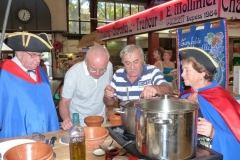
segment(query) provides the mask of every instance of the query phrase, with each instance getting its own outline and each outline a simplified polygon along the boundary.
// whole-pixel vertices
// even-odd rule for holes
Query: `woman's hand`
[[[197,133],[205,136],[208,137],[212,138],[214,135],[214,129],[211,123],[209,122],[204,118],[199,118],[197,129]]]

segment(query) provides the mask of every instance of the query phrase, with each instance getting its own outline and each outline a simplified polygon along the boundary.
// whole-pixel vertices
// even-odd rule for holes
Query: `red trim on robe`
[[[240,105],[229,92],[222,88],[223,87],[217,86],[219,87],[212,88],[202,91],[198,92],[198,94],[199,94],[210,103],[212,104],[212,105],[218,112],[224,120],[234,135],[238,140],[240,143]],[[185,94],[189,93],[193,93],[194,92],[191,88],[185,91],[181,94],[178,96],[180,97]]]
[[[36,81],[31,78],[27,73],[14,62],[11,60],[6,59],[5,61],[4,59],[4,61],[0,63],[0,68],[1,68],[11,73],[16,76],[29,82],[30,83],[34,84],[39,83],[43,82],[42,81],[40,75],[39,68],[37,67],[35,71],[36,71]]]

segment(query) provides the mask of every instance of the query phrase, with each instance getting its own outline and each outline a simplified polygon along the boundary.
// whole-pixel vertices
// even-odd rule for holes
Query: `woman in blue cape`
[[[7,45],[15,51],[15,57],[10,60],[6,60],[0,64],[0,134],[0,138],[6,138],[18,136],[30,135],[36,133],[42,133],[52,131],[59,130],[59,124],[53,100],[49,81],[47,76],[43,69],[39,65],[42,52],[49,52],[52,47],[50,42],[49,42],[46,34],[37,35],[24,32],[17,32],[7,35],[4,40],[5,44]]]
[[[209,54],[202,50],[198,48],[192,47],[188,47],[180,49],[180,57],[182,68],[182,76],[185,86],[190,86],[190,88],[183,92],[179,97],[188,99],[199,103],[200,108],[199,113],[199,120],[197,128],[197,133],[210,139],[212,143],[212,149],[222,154],[224,160],[231,160],[240,159],[240,106],[239,104],[230,93],[217,84],[213,79],[218,65]]]

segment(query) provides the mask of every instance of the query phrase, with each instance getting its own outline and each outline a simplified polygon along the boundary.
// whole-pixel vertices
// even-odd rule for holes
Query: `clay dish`
[[[33,143],[29,143],[18,145],[6,151],[3,157],[4,160],[25,160],[29,159],[34,160],[53,160],[53,151],[50,145],[44,143],[38,142],[31,142]]]
[[[112,126],[115,126],[122,125],[121,115],[119,114],[111,114],[108,116],[108,120],[109,119]]]
[[[103,124],[104,118],[101,116],[89,116],[85,118],[84,121],[88,127],[101,127],[102,122]]]
[[[84,127],[85,134],[86,150],[90,151],[94,151],[94,150],[99,148],[99,143],[103,143],[107,136],[108,136],[109,132],[106,128],[100,127]]]

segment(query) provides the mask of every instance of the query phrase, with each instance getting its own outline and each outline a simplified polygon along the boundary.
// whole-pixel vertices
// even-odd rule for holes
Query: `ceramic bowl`
[[[101,116],[89,116],[85,118],[84,121],[88,127],[101,127],[102,122],[103,124],[104,118]]]
[[[105,142],[104,141],[108,135],[109,133],[109,132],[106,128],[100,127],[84,127],[85,135],[86,150],[90,151],[94,151],[95,149],[99,148],[99,143]]]
[[[121,115],[119,114],[111,114],[108,116],[108,120],[109,119],[112,126],[115,126],[122,125]]]
[[[6,151],[3,157],[4,160],[25,160],[29,159],[34,160],[53,160],[53,151],[51,146],[47,144],[39,142],[31,142],[33,143],[29,143],[18,145]]]

